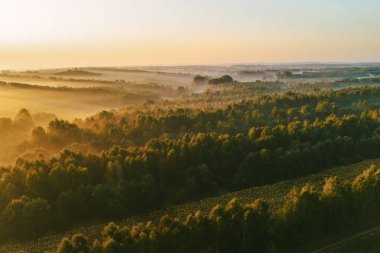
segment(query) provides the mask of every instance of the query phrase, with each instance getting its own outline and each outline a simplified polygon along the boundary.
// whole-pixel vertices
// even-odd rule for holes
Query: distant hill
[[[137,73],[154,73],[154,72],[146,70],[136,69],[127,69],[123,68],[107,67],[92,67],[87,69],[98,71],[102,71],[117,72]]]
[[[65,71],[54,73],[54,75],[63,76],[97,76],[102,75],[99,73],[91,72],[83,70],[77,69],[70,69]]]

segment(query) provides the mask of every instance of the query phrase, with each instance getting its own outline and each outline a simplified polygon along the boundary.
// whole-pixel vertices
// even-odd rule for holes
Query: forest
[[[285,0],[198,0],[186,1],[164,0],[64,0],[15,0],[0,2],[0,253],[380,253],[380,1],[311,0],[307,1]]]
[[[101,239],[90,244],[85,236],[78,234],[74,235],[70,238],[64,238],[57,249],[56,253],[105,252],[242,252],[276,252],[281,249],[285,252],[294,252],[295,246],[304,251],[304,242],[309,240],[332,235],[343,230],[351,229],[369,218],[376,217],[380,209],[378,196],[380,188],[379,184],[380,172],[378,167],[372,166],[366,170],[352,182],[342,182],[336,177],[327,178],[321,191],[316,191],[310,183],[299,189],[295,188],[288,193],[287,199],[282,208],[275,212],[269,209],[267,204],[259,199],[248,205],[241,205],[236,199],[232,199],[226,206],[215,205],[209,213],[203,214],[199,212],[189,213],[185,220],[180,220],[166,216],[162,216],[157,225],[150,222],[137,224],[132,227],[121,227],[114,223],[110,223],[104,227]]]
[[[340,81],[333,80],[298,83],[286,80],[283,68],[277,72],[278,80],[241,82],[228,75],[217,77],[195,75],[188,85],[167,86],[151,83],[140,84],[117,80],[86,79],[107,76],[113,69],[86,69],[50,70],[50,72],[16,73],[2,74],[6,78],[25,78],[24,82],[1,82],[0,90],[18,94],[28,91],[39,96],[44,92],[74,103],[95,104],[103,109],[84,117],[61,117],[59,112],[37,112],[33,109],[21,108],[11,117],[0,117],[1,160],[0,175],[0,241],[5,244],[14,241],[25,242],[73,229],[79,225],[94,224],[115,221],[104,227],[102,237],[94,241],[87,238],[85,234],[76,234],[63,239],[60,245],[52,245],[59,253],[90,252],[303,252],[304,242],[333,237],[337,233],[356,231],[377,218],[380,206],[376,197],[380,172],[377,166],[372,166],[350,181],[344,181],[334,176],[327,178],[322,189],[316,189],[310,184],[291,190],[285,202],[274,208],[260,198],[252,198],[250,205],[242,204],[235,198],[225,205],[218,205],[208,211],[188,213],[186,220],[164,214],[160,220],[148,220],[129,226],[117,225],[124,219],[211,197],[221,196],[242,190],[312,175],[337,166],[348,165],[380,157],[380,89],[376,81],[363,79],[349,80],[344,77],[353,69],[347,69]],[[115,69],[115,75],[164,75],[160,72],[125,70]],[[181,74],[165,73],[170,78],[178,78]],[[55,81],[66,85],[43,85]],[[32,84],[36,80],[41,80],[41,85]]]

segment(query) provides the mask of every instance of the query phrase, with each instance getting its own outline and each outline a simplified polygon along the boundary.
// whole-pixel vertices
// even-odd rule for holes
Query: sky
[[[380,1],[374,0],[137,0],[0,0],[0,69],[88,66],[103,66],[217,64],[307,62],[380,62]]]

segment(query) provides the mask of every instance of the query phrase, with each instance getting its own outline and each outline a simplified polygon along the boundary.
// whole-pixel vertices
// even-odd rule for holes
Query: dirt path
[[[380,231],[380,226],[376,226],[378,227],[372,228],[354,235],[350,237],[340,241],[332,244],[325,247],[312,252],[310,253],[324,253],[329,251],[327,250],[333,249],[336,247],[343,245],[353,240],[357,239],[361,237],[366,238],[364,237],[370,236],[374,233]]]

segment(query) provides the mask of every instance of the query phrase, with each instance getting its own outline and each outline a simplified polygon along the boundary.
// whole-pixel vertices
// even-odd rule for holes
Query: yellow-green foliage
[[[131,227],[121,227],[112,223],[103,228],[102,241],[96,241],[90,252],[222,252],[276,252],[286,249],[294,249],[311,239],[315,240],[321,237],[349,229],[379,217],[380,205],[376,194],[380,190],[380,186],[377,182],[380,171],[379,167],[373,166],[361,173],[352,183],[337,182],[337,176],[326,179],[323,190],[317,191],[308,183],[300,189],[294,189],[289,192],[288,197],[282,209],[270,212],[265,202],[258,200],[251,205],[243,205],[238,203],[237,199],[233,199],[224,206],[217,205],[211,209],[209,213],[204,215],[200,211],[190,215],[183,221],[164,215],[156,226],[150,221],[145,224],[140,223]],[[71,241],[66,238],[61,242],[58,253],[80,252],[82,251],[60,251],[65,245],[75,244],[74,237]],[[363,200],[363,194],[368,197]]]

